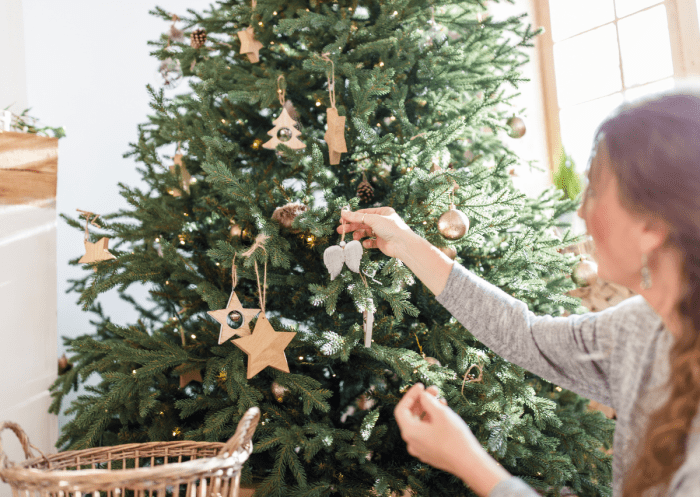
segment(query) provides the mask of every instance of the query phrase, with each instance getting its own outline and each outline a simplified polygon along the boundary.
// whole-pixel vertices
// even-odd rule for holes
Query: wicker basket
[[[14,497],[29,497],[32,492],[38,497],[81,497],[86,493],[97,497],[238,497],[241,469],[253,450],[252,437],[260,417],[260,411],[256,406],[246,412],[240,422],[234,435],[225,443],[217,443],[186,441],[141,443],[63,452],[47,456],[30,444],[23,430],[16,423],[6,422],[0,425],[0,432],[7,428],[13,430],[20,440],[27,460],[18,464],[9,462],[0,444],[0,478],[12,487]],[[33,457],[30,446],[40,453],[41,457]]]

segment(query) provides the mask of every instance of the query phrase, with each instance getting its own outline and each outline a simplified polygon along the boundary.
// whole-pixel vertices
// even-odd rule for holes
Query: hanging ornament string
[[[235,259],[237,254],[234,254],[234,256],[232,260],[232,269],[231,273],[232,277],[232,291],[234,291],[236,286],[237,286],[237,271],[235,263]]]
[[[327,62],[330,62],[331,66],[331,71],[327,75],[329,91],[329,99],[331,106],[331,108],[336,109],[335,83],[334,66],[334,62],[329,58],[330,52],[321,54],[322,59]]]
[[[254,265],[258,285],[260,305],[262,316],[265,316],[266,289],[267,283],[266,284],[267,275],[267,253],[264,244],[269,237],[263,234],[259,234],[256,238],[254,245],[247,251],[242,254],[243,256],[248,257],[252,256],[255,251],[260,247],[265,253],[266,258],[264,266],[264,273],[263,284],[261,288],[258,266],[256,260],[254,260]]]
[[[95,221],[99,215],[88,211],[84,211],[79,209],[75,209],[79,212],[85,215],[86,219],[84,238],[85,241],[88,241],[89,237],[89,233],[88,229],[90,223],[91,224],[96,227],[100,227]],[[94,216],[91,222],[90,218],[91,216]]]
[[[284,106],[285,100],[285,96],[286,94],[285,89],[281,88],[280,81],[284,79],[284,75],[279,75],[277,79],[277,90],[279,101],[283,108]]]
[[[464,388],[466,383],[472,383],[483,382],[483,366],[481,363],[477,365],[471,365],[465,373],[461,390],[462,396],[464,396]],[[467,382],[467,378],[470,372],[473,368],[477,368],[479,370],[479,374],[478,378],[474,379],[469,379]]]

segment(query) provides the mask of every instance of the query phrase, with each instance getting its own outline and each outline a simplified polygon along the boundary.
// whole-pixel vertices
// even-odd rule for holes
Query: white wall
[[[4,109],[9,106],[9,110],[16,113],[20,113],[27,108],[25,57],[22,9],[22,0],[1,0],[0,6],[0,109]]]
[[[109,213],[128,206],[118,194],[117,182],[138,186],[140,179],[133,160],[121,158],[128,149],[128,143],[137,141],[137,124],[145,122],[149,111],[146,84],[156,82],[157,61],[149,56],[148,40],[154,40],[169,29],[170,24],[147,14],[156,5],[156,1],[124,0],[117,2],[99,2],[83,0],[23,0],[27,93],[32,114],[48,125],[66,127],[67,137],[60,140],[57,211],[74,217],[77,208],[98,213]],[[58,295],[58,336],[72,336],[95,332],[89,321],[91,316],[76,305],[77,295],[64,293],[68,287],[67,280],[84,274],[84,269],[69,266],[68,261],[84,252],[81,233],[69,228],[59,218],[57,239]],[[117,297],[114,290],[99,299],[116,324],[134,323],[135,313]],[[196,0],[160,0],[157,5],[184,16],[187,8],[202,10],[209,3]],[[145,290],[139,289],[133,295],[146,296]],[[64,351],[60,337],[58,356]]]

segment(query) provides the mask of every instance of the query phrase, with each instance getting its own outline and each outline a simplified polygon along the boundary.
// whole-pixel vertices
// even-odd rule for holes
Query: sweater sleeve
[[[540,497],[540,494],[539,494],[522,480],[514,476],[500,482],[489,492],[488,497]]]
[[[605,311],[565,317],[537,316],[524,304],[455,262],[444,290],[437,296],[437,300],[473,335],[486,346],[505,359],[562,387],[609,406],[615,407],[610,388],[613,347],[617,330],[624,326],[627,334],[636,326],[643,326],[634,315],[633,309],[625,311],[626,301]]]

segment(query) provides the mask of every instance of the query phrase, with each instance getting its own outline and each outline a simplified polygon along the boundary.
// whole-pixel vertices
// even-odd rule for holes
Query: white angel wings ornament
[[[360,273],[360,264],[363,253],[363,248],[360,241],[354,240],[348,243],[341,241],[339,245],[328,247],[324,252],[324,263],[330,273],[331,281],[341,273],[344,263],[352,271],[356,273]]]

